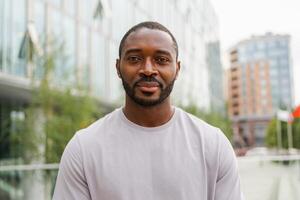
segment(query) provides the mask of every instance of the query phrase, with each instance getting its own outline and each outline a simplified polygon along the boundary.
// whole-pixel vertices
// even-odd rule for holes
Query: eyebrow
[[[157,50],[156,53],[163,54],[169,56],[171,56],[171,53],[167,51],[161,50]]]
[[[125,51],[124,54],[125,55],[127,55],[131,53],[137,53],[142,52],[142,49],[136,48],[132,49],[130,49]],[[167,51],[163,50],[157,50],[155,53],[163,54],[169,56],[171,56],[171,53]]]
[[[141,49],[136,48],[134,49],[130,49],[125,51],[124,54],[125,55],[132,53],[142,52],[141,51],[143,50]]]

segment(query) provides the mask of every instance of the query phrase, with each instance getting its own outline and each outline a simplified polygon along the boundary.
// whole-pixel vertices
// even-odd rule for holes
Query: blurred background
[[[77,130],[83,128],[123,104],[124,100],[123,88],[115,70],[115,61],[118,56],[118,46],[122,36],[131,26],[146,20],[158,21],[168,27],[175,36],[179,45],[179,55],[182,65],[179,77],[175,85],[172,97],[174,104],[216,126],[221,128],[234,147],[238,160],[242,189],[247,200],[292,200],[300,199],[300,78],[300,26],[297,26],[300,15],[300,3],[293,0],[226,0],[42,0],[0,0],[0,200],[49,200],[52,195],[61,155],[67,143]]]

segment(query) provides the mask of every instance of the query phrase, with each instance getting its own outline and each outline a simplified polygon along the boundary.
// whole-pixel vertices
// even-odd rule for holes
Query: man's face
[[[139,105],[148,107],[159,104],[169,97],[178,72],[181,64],[176,59],[176,53],[173,42],[170,35],[162,31],[143,28],[129,34],[125,42],[121,54],[120,60],[117,60],[117,68],[119,76],[122,80],[123,85],[127,95],[132,100]]]

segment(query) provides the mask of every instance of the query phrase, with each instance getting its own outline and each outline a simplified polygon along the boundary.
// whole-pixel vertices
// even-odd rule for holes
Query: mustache
[[[154,82],[158,83],[160,88],[164,87],[162,86],[164,85],[155,78],[156,77],[149,76],[151,77],[145,76],[143,77],[142,77],[134,83],[134,87],[138,86],[136,85],[142,82]]]

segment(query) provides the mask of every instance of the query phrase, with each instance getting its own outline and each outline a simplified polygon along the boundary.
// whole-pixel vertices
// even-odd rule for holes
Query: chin
[[[152,100],[156,100],[160,98],[161,91],[160,93],[160,91],[152,92],[145,92],[137,90],[136,89],[134,96],[137,98],[139,98],[147,100],[147,99]]]
[[[154,101],[158,101],[160,98],[159,94],[145,94],[141,95],[135,95],[135,96],[136,99],[140,99],[144,101],[148,101],[150,102]]]
[[[144,107],[151,107],[156,106],[162,103],[162,99],[158,98],[148,98],[135,96],[135,97],[131,99],[137,104]]]

